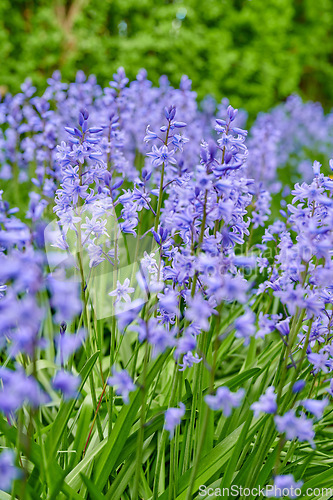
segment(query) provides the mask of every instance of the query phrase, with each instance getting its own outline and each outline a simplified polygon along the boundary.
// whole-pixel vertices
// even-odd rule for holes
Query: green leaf
[[[81,407],[79,417],[77,423],[74,434],[75,434],[74,442],[72,447],[75,452],[73,457],[70,462],[70,468],[72,469],[80,460],[90,431],[91,421],[92,407],[88,404],[83,403]]]
[[[80,476],[89,466],[94,458],[99,455],[105,446],[107,442],[107,440],[99,443],[93,448],[88,450],[88,451],[84,458],[78,463],[74,469],[70,471],[66,478],[67,483],[73,488],[78,489],[80,486]]]
[[[81,472],[81,477],[91,497],[91,500],[105,500],[105,496],[101,493],[90,479],[82,473]]]
[[[49,485],[52,490],[47,500],[51,500],[55,499],[60,491],[64,491],[71,498],[75,500],[83,500],[70,486],[63,482],[66,475],[66,473],[55,460],[50,460],[49,465],[52,482],[53,484]],[[0,430],[13,445],[15,448],[17,443],[17,428],[13,426],[9,426],[7,422],[0,418]],[[29,457],[31,461],[39,471],[41,468],[41,451],[39,445],[32,440],[31,439]]]
[[[117,476],[114,480],[111,487],[108,492],[106,496],[106,500],[119,500],[124,491],[127,487],[134,476],[136,464],[135,459],[136,455],[134,453],[127,462],[126,462]],[[151,438],[144,443],[144,448],[143,461],[144,463],[154,450],[156,446],[150,446]]]
[[[48,435],[46,441],[45,445],[48,455],[50,459],[55,456],[56,453],[63,434],[66,428],[72,412],[76,403],[76,399],[67,402],[63,402],[56,417]],[[97,350],[88,360],[82,369],[80,373],[81,383],[79,387],[79,391],[81,391],[97,359],[99,354]]]
[[[242,431],[244,424],[242,424],[229,435],[200,460],[200,464],[197,473],[194,485],[194,492],[198,489],[200,485],[207,484],[212,477],[219,472],[230,458],[234,447]],[[179,483],[177,500],[185,500],[192,471],[192,467],[183,474]],[[252,424],[247,436],[247,440],[251,439],[254,433],[257,431],[261,424],[261,420],[260,420]],[[167,500],[169,496],[168,488],[159,498],[159,500]]]
[[[251,411],[250,411],[238,439],[231,457],[229,461],[221,483],[221,489],[230,487],[232,482],[239,457],[242,452],[247,435],[253,416]]]
[[[103,488],[113,470],[119,456],[128,438],[132,426],[138,415],[138,412],[141,405],[141,389],[136,390],[129,405],[124,405],[119,414],[114,427],[101,456],[96,462],[96,483],[100,490]],[[163,366],[170,353],[170,350],[160,356],[152,363],[146,379],[146,391],[148,389]],[[141,374],[138,381],[138,385],[142,385],[144,382]]]
[[[315,489],[313,488],[327,487],[332,484],[332,468],[330,467],[325,471],[317,475],[308,481],[304,483],[302,488],[302,492],[306,492],[306,490],[310,488]],[[305,495],[304,498],[308,498]]]
[[[0,491],[0,500],[11,500],[12,496],[7,493],[3,492],[5,491]]]
[[[225,380],[224,379],[222,384],[217,384],[224,386],[224,385],[228,386],[229,389],[233,389],[237,387],[242,385],[243,382],[248,380],[255,376],[255,375],[259,375],[262,371],[262,369],[260,368],[253,368],[242,372],[237,375],[232,377]]]
[[[278,449],[278,443],[277,443],[262,468],[259,475],[255,485],[256,487],[261,486],[266,484],[269,478],[273,471],[276,458]]]

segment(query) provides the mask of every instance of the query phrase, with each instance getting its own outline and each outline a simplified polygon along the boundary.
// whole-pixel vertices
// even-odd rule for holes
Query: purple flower
[[[0,486],[1,490],[6,491],[10,491],[12,487],[12,482],[16,479],[20,477],[21,473],[20,469],[17,468],[15,464],[15,458],[13,450],[4,450],[0,455]]]
[[[258,417],[261,412],[269,414],[274,414],[277,410],[277,405],[276,400],[277,396],[274,391],[275,390],[273,386],[269,386],[266,391],[265,394],[260,396],[259,401],[252,404],[251,408],[254,412],[254,417]]]
[[[164,294],[161,293],[157,294],[160,309],[162,309],[171,314],[179,315],[179,294],[177,291],[173,290],[170,288],[166,288],[163,293]],[[157,264],[155,260],[153,262],[153,266]]]
[[[245,394],[245,390],[241,388],[235,393],[231,392],[227,387],[218,387],[217,391],[215,396],[209,395],[205,396],[205,400],[208,406],[213,410],[221,410],[226,417],[231,416],[232,408],[239,407]]]
[[[236,332],[236,338],[244,338],[244,346],[248,345],[251,337],[255,334],[256,329],[254,324],[255,322],[255,314],[251,310],[247,310],[242,316],[240,316],[235,320],[234,325]]]
[[[146,129],[146,136],[144,138],[144,142],[148,143],[151,140],[157,139],[157,137],[158,137],[156,133],[151,131],[150,129],[150,125],[148,125]]]
[[[0,392],[0,411],[7,415],[11,414],[20,408],[25,404],[27,404],[35,408],[49,401],[49,397],[42,391],[37,381],[31,376],[26,376],[23,370],[23,368],[18,366],[15,372],[4,367],[0,368],[0,377],[2,384]]]
[[[313,171],[315,176],[318,176],[320,173],[320,169],[322,165],[317,161],[315,160],[313,163]]]
[[[168,121],[172,121],[174,119],[176,112],[176,107],[174,105],[170,105],[172,106],[166,107],[164,108],[164,112],[165,116]]]
[[[256,337],[261,338],[263,338],[268,334],[274,331],[276,327],[277,320],[281,318],[281,315],[271,315],[271,317],[268,315],[261,312],[259,314],[259,319],[258,323],[259,329],[256,335]]]
[[[257,257],[257,262],[259,266],[259,272],[262,273],[264,269],[265,269],[269,266],[269,262],[267,258],[259,257]]]
[[[139,313],[142,308],[144,304],[144,300],[139,298],[129,304],[124,302],[118,302],[116,306],[115,311],[118,323],[118,326],[121,332],[122,332],[138,317]]]
[[[151,321],[155,319],[153,317],[148,323],[148,341],[153,347],[153,355],[155,356],[160,353],[163,353],[166,349],[175,345],[175,330],[170,330],[163,324]]]
[[[275,416],[274,418],[277,430],[281,433],[285,433],[287,439],[290,440],[297,439],[302,442],[307,440],[314,447],[313,440],[315,434],[312,428],[313,422],[311,419],[307,419],[303,413],[300,417],[296,417],[295,413],[292,409],[282,416]]]
[[[304,388],[306,384],[306,383],[303,379],[296,381],[293,386],[292,390],[295,394],[302,391]]]
[[[73,353],[80,349],[84,342],[86,337],[86,330],[82,329],[75,334],[71,334],[67,333],[61,331],[60,335],[56,338],[57,352],[57,362],[63,366],[68,360]]]
[[[288,284],[285,290],[277,291],[275,293],[276,296],[280,297],[282,303],[287,305],[289,311],[291,315],[294,315],[297,307],[302,307],[303,303],[304,291],[300,284],[294,288],[293,284]]]
[[[225,300],[232,301],[236,300],[241,303],[245,303],[248,298],[246,294],[249,288],[249,283],[244,279],[241,276],[237,275],[234,277],[228,274],[223,277],[223,282],[219,284],[217,292],[218,297],[219,301]]]
[[[178,358],[182,355],[180,354],[185,354],[195,349],[197,344],[196,336],[188,329],[186,329],[182,337],[179,338],[177,342],[177,346],[175,351],[174,354],[175,359],[180,359]]]
[[[117,371],[113,366],[112,371],[112,377],[109,377],[107,381],[108,385],[116,387],[116,394],[122,397],[125,403],[128,404],[129,402],[129,393],[136,389],[136,385],[134,384],[132,379],[126,370]]]
[[[180,408],[168,408],[165,413],[165,428],[170,434],[169,436],[171,440],[174,436],[174,431],[176,426],[180,424],[181,420],[185,413],[185,406],[183,403],[179,403]]]
[[[179,134],[175,134],[173,137],[172,142],[173,146],[178,150],[181,152],[183,152],[183,147],[188,141],[189,143],[189,139],[184,136]]]
[[[53,380],[52,385],[55,390],[61,391],[65,400],[76,398],[78,394],[78,388],[80,384],[80,377],[66,371],[62,370],[57,372]]]
[[[48,282],[51,293],[51,304],[56,312],[55,318],[56,322],[60,323],[63,321],[71,321],[76,315],[80,313],[82,307],[81,304],[79,287],[77,282],[66,280],[59,280],[55,277],[49,276]]]
[[[208,330],[209,326],[209,319],[213,311],[212,307],[208,303],[200,294],[196,294],[192,299],[191,296],[188,300],[185,316],[190,321],[192,321],[197,324],[200,328],[204,330]]]
[[[325,398],[321,400],[317,400],[307,399],[302,401],[301,403],[305,409],[314,415],[318,420],[322,418],[325,407],[329,404],[329,402],[328,398]]]
[[[266,487],[265,495],[268,497],[281,498],[283,497],[296,498],[300,495],[302,486],[304,481],[295,481],[292,474],[287,475],[282,475],[276,476],[274,480],[274,484]]]
[[[287,318],[283,320],[278,322],[275,326],[278,331],[284,336],[288,336],[290,331],[290,317],[287,317]]]
[[[179,363],[180,369],[178,370],[183,371],[188,367],[191,368],[193,365],[194,364],[200,363],[202,360],[202,358],[199,358],[198,354],[196,353],[193,355],[191,351],[188,351],[183,357],[183,359],[181,363]]]
[[[164,145],[159,148],[156,147],[158,146],[153,145],[152,150],[151,152],[147,153],[147,157],[148,156],[152,158],[152,164],[156,167],[157,167],[163,163],[167,165],[168,163],[175,164],[177,163],[173,155],[175,151],[173,150],[169,151],[167,146],[165,145]]]
[[[320,353],[312,353],[308,354],[308,359],[310,363],[314,366],[314,372],[317,373],[321,370],[326,374],[329,370],[327,366],[328,358],[329,357],[328,353],[323,351],[323,349],[318,352]]]
[[[333,398],[333,379],[331,379],[330,382],[330,387],[327,389],[326,390]]]

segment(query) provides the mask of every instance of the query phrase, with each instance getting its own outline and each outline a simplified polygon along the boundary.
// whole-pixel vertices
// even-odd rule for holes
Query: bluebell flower
[[[290,440],[297,439],[302,442],[307,441],[314,447],[313,439],[315,435],[312,427],[313,423],[312,419],[307,419],[305,415],[303,414],[299,417],[296,416],[294,411],[290,410],[282,416],[277,415],[274,418],[277,430],[281,433],[285,433],[286,439]]]
[[[60,335],[56,337],[55,341],[57,348],[57,362],[63,366],[67,362],[71,355],[77,351],[83,345],[86,338],[86,330],[81,328],[76,334],[70,334],[65,332],[60,329]]]
[[[87,250],[89,257],[89,267],[92,268],[97,266],[105,260],[106,258],[105,252],[103,252],[103,248],[99,245],[95,245],[94,241],[89,241],[88,245],[87,246]]]
[[[157,139],[158,135],[150,130],[150,125],[148,125],[146,129],[146,136],[144,138],[144,142],[148,142],[147,143],[151,140]]]
[[[180,424],[182,418],[185,414],[185,406],[183,403],[179,403],[180,408],[168,408],[165,413],[165,424],[164,426],[167,431],[169,431],[169,438],[173,440],[175,428]]]
[[[303,481],[295,481],[292,474],[285,475],[279,475],[274,478],[274,484],[266,487],[265,495],[268,497],[279,498],[286,497],[291,498],[295,498],[299,497],[303,483]]]
[[[113,87],[119,91],[123,89],[127,84],[129,80],[126,76],[125,71],[123,67],[119,67],[121,68],[118,68],[117,72],[113,74],[113,78],[114,80],[110,82],[110,86]]]
[[[280,298],[281,302],[287,306],[290,314],[294,315],[297,307],[302,308],[304,304],[304,291],[301,285],[296,285],[296,287],[291,283],[286,286],[284,290],[278,291],[275,292],[275,295]]]
[[[119,302],[116,304],[115,311],[118,323],[118,327],[122,333],[123,331],[137,318],[144,304],[144,300],[139,298],[133,301],[129,304],[124,302]]]
[[[11,490],[13,481],[21,476],[21,471],[16,467],[15,462],[15,456],[13,450],[4,450],[0,455],[0,486],[2,490],[7,492]]]
[[[328,389],[325,390],[333,397],[333,379],[330,380],[330,385]]]
[[[136,385],[134,384],[132,379],[126,370],[117,371],[113,366],[112,371],[112,376],[108,378],[107,383],[111,386],[116,386],[116,394],[122,397],[124,402],[129,405],[129,396],[130,392],[132,392],[136,389]]]
[[[61,275],[59,280],[57,277],[49,276],[48,279],[48,283],[51,293],[51,304],[56,312],[55,319],[59,324],[63,321],[70,321],[80,312],[82,307],[80,297],[80,293],[78,283],[64,279]]]
[[[276,401],[277,397],[274,387],[270,385],[267,389],[265,393],[259,397],[259,401],[252,404],[251,408],[254,412],[254,417],[258,417],[261,412],[269,414],[274,414],[277,410],[277,405]]]
[[[32,407],[35,408],[49,401],[49,397],[43,391],[36,380],[31,376],[26,376],[22,367],[18,366],[15,371],[2,367],[0,370],[0,378],[2,382],[2,386],[0,392],[0,409],[6,416],[12,414],[24,405],[27,404]]]
[[[165,145],[164,145],[159,148],[158,149],[156,145],[153,145],[152,150],[151,152],[147,153],[147,157],[148,156],[152,158],[152,164],[156,167],[160,166],[163,163],[167,164],[171,163],[172,164],[177,164],[176,160],[173,156],[173,155],[175,151],[171,150],[169,151],[167,146]]]
[[[315,176],[318,176],[320,173],[320,169],[322,165],[317,161],[315,160],[313,163],[313,171]]]
[[[189,139],[184,136],[179,134],[175,134],[172,139],[172,143],[175,148],[176,152],[178,150],[181,152],[185,151],[184,150],[183,145],[190,141],[189,140]]]
[[[292,389],[293,393],[295,393],[295,394],[302,391],[304,388],[306,384],[307,383],[303,380],[301,379],[297,381],[296,381],[293,386]]]
[[[104,235],[109,236],[106,229],[107,220],[101,221],[103,220],[97,220],[95,216],[93,216],[91,220],[88,216],[85,219],[85,223],[81,224],[81,228],[86,230],[85,231],[85,236],[89,236],[91,234],[98,236]]]
[[[244,314],[236,319],[234,323],[234,327],[236,331],[236,338],[244,338],[244,345],[248,345],[251,337],[255,334],[256,330],[254,323],[255,323],[255,314],[249,308]]]
[[[205,400],[208,406],[213,410],[221,410],[226,417],[230,416],[233,408],[240,406],[245,394],[245,390],[241,388],[236,393],[232,392],[226,387],[219,387],[216,392],[216,396],[210,395],[205,396]]]
[[[190,368],[194,365],[192,364],[197,364],[201,362],[202,360],[203,359],[199,357],[197,353],[194,354],[190,351],[188,351],[183,357],[182,362],[179,363],[180,369],[179,367],[179,371],[183,371],[188,367]]]
[[[164,310],[168,312],[169,313],[179,316],[180,313],[179,308],[179,292],[170,288],[166,288],[163,292],[157,295],[159,303],[159,308]],[[156,264],[156,261],[154,260],[153,266],[157,265]],[[151,269],[154,270],[155,268]]]
[[[189,330],[189,328],[187,328],[184,333],[182,337],[180,337],[177,341],[177,346],[174,353],[175,358],[177,359],[179,358],[181,354],[185,354],[189,352],[190,350],[190,352],[196,348],[197,341],[195,336]]]
[[[116,303],[122,300],[122,299],[127,303],[131,302],[131,299],[129,294],[132,294],[135,290],[134,288],[129,286],[130,284],[130,279],[128,278],[127,277],[122,285],[117,279],[117,285],[116,289],[110,292],[109,291],[109,296],[114,297],[116,297],[115,302]]]
[[[312,352],[308,354],[308,359],[310,363],[314,366],[314,372],[317,373],[322,370],[326,374],[329,370],[327,364],[328,362],[329,354],[322,349],[317,353],[312,353]]]
[[[193,321],[195,323],[204,330],[209,330],[209,322],[208,320],[212,314],[214,310],[204,298],[198,293],[192,298],[191,296],[188,300],[186,309],[185,316],[189,321]]]
[[[301,403],[305,409],[314,415],[318,420],[322,418],[324,411],[324,410],[329,403],[329,402],[328,398],[323,398],[325,399],[319,400],[308,399],[301,401]]]
[[[174,329],[170,330],[161,323],[156,323],[153,327],[154,322],[150,321],[149,329],[148,334],[148,341],[153,347],[153,355],[155,356],[158,354],[165,352],[166,348],[173,348],[176,342],[175,337],[176,332]]]
[[[78,394],[78,388],[80,384],[80,377],[73,374],[67,371],[62,370],[57,372],[52,382],[52,385],[55,390],[61,391],[65,400],[76,398]]]
[[[256,337],[260,338],[264,338],[267,334],[271,333],[275,330],[277,322],[281,317],[281,315],[271,315],[271,317],[268,315],[261,312],[259,314],[259,318],[258,323],[259,329],[257,332]]]
[[[169,121],[172,121],[174,119],[176,112],[176,107],[174,105],[170,105],[172,106],[166,107],[164,109],[165,118]]]
[[[136,228],[138,224],[138,219],[136,218],[132,218],[130,219],[126,219],[125,221],[120,223],[119,226],[122,232],[126,234],[133,234],[135,237],[136,235],[135,227]]]
[[[283,320],[279,321],[275,326],[278,331],[284,336],[288,336],[290,332],[290,317],[288,317]]]

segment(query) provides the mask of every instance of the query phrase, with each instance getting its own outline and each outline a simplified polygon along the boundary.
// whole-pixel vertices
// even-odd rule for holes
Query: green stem
[[[206,405],[205,413],[202,426],[200,435],[199,442],[190,478],[190,482],[189,487],[187,493],[186,500],[191,500],[196,475],[201,457],[202,452],[207,432],[210,414],[210,409],[208,405]],[[221,305],[218,312],[218,319],[216,331],[216,335],[214,345],[214,352],[213,361],[210,373],[209,390],[209,394],[213,393],[215,374],[217,362],[218,344],[221,309]]]
[[[165,444],[167,436],[167,431],[163,428],[162,434],[160,442],[160,446],[158,448],[157,459],[156,464],[154,484],[153,493],[153,500],[156,500],[158,497],[158,489],[160,477],[162,460],[165,448]],[[177,392],[178,381],[180,376],[180,373],[178,369],[177,365],[175,365],[173,374],[172,385],[169,403],[168,407],[172,407],[174,405]]]
[[[143,374],[143,384],[141,388],[142,394],[142,398],[140,418],[140,425],[138,435],[137,443],[136,464],[136,468],[134,481],[133,500],[138,498],[139,483],[142,466],[143,449],[144,433],[145,416],[146,410],[147,392],[146,383],[147,371],[149,355],[149,345],[146,340],[146,346],[144,359]]]
[[[191,500],[192,496],[192,492],[194,484],[199,463],[201,456],[201,452],[203,447],[207,429],[209,420],[210,408],[206,405],[205,413],[202,430],[200,437],[199,445],[198,446],[196,455],[195,460],[193,465],[190,479],[190,483],[188,489],[186,497],[186,500]]]

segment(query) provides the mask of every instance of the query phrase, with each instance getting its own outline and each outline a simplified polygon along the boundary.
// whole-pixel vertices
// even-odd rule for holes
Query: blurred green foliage
[[[117,67],[124,66],[129,77],[133,78],[141,67],[145,67],[151,80],[156,84],[161,74],[166,74],[174,85],[178,84],[181,75],[185,73],[192,79],[194,88],[201,97],[210,93],[218,99],[227,95],[235,106],[242,106],[252,114],[267,109],[294,91],[298,91],[307,99],[321,100],[327,108],[333,103],[332,68],[333,40],[333,0],[120,0],[0,0],[0,43],[1,51],[0,84],[2,90],[17,91],[21,82],[28,76],[40,87],[45,86],[45,79],[56,69],[60,69],[65,80],[72,80],[77,70],[82,68],[87,74],[94,73],[102,85],[107,84]]]

